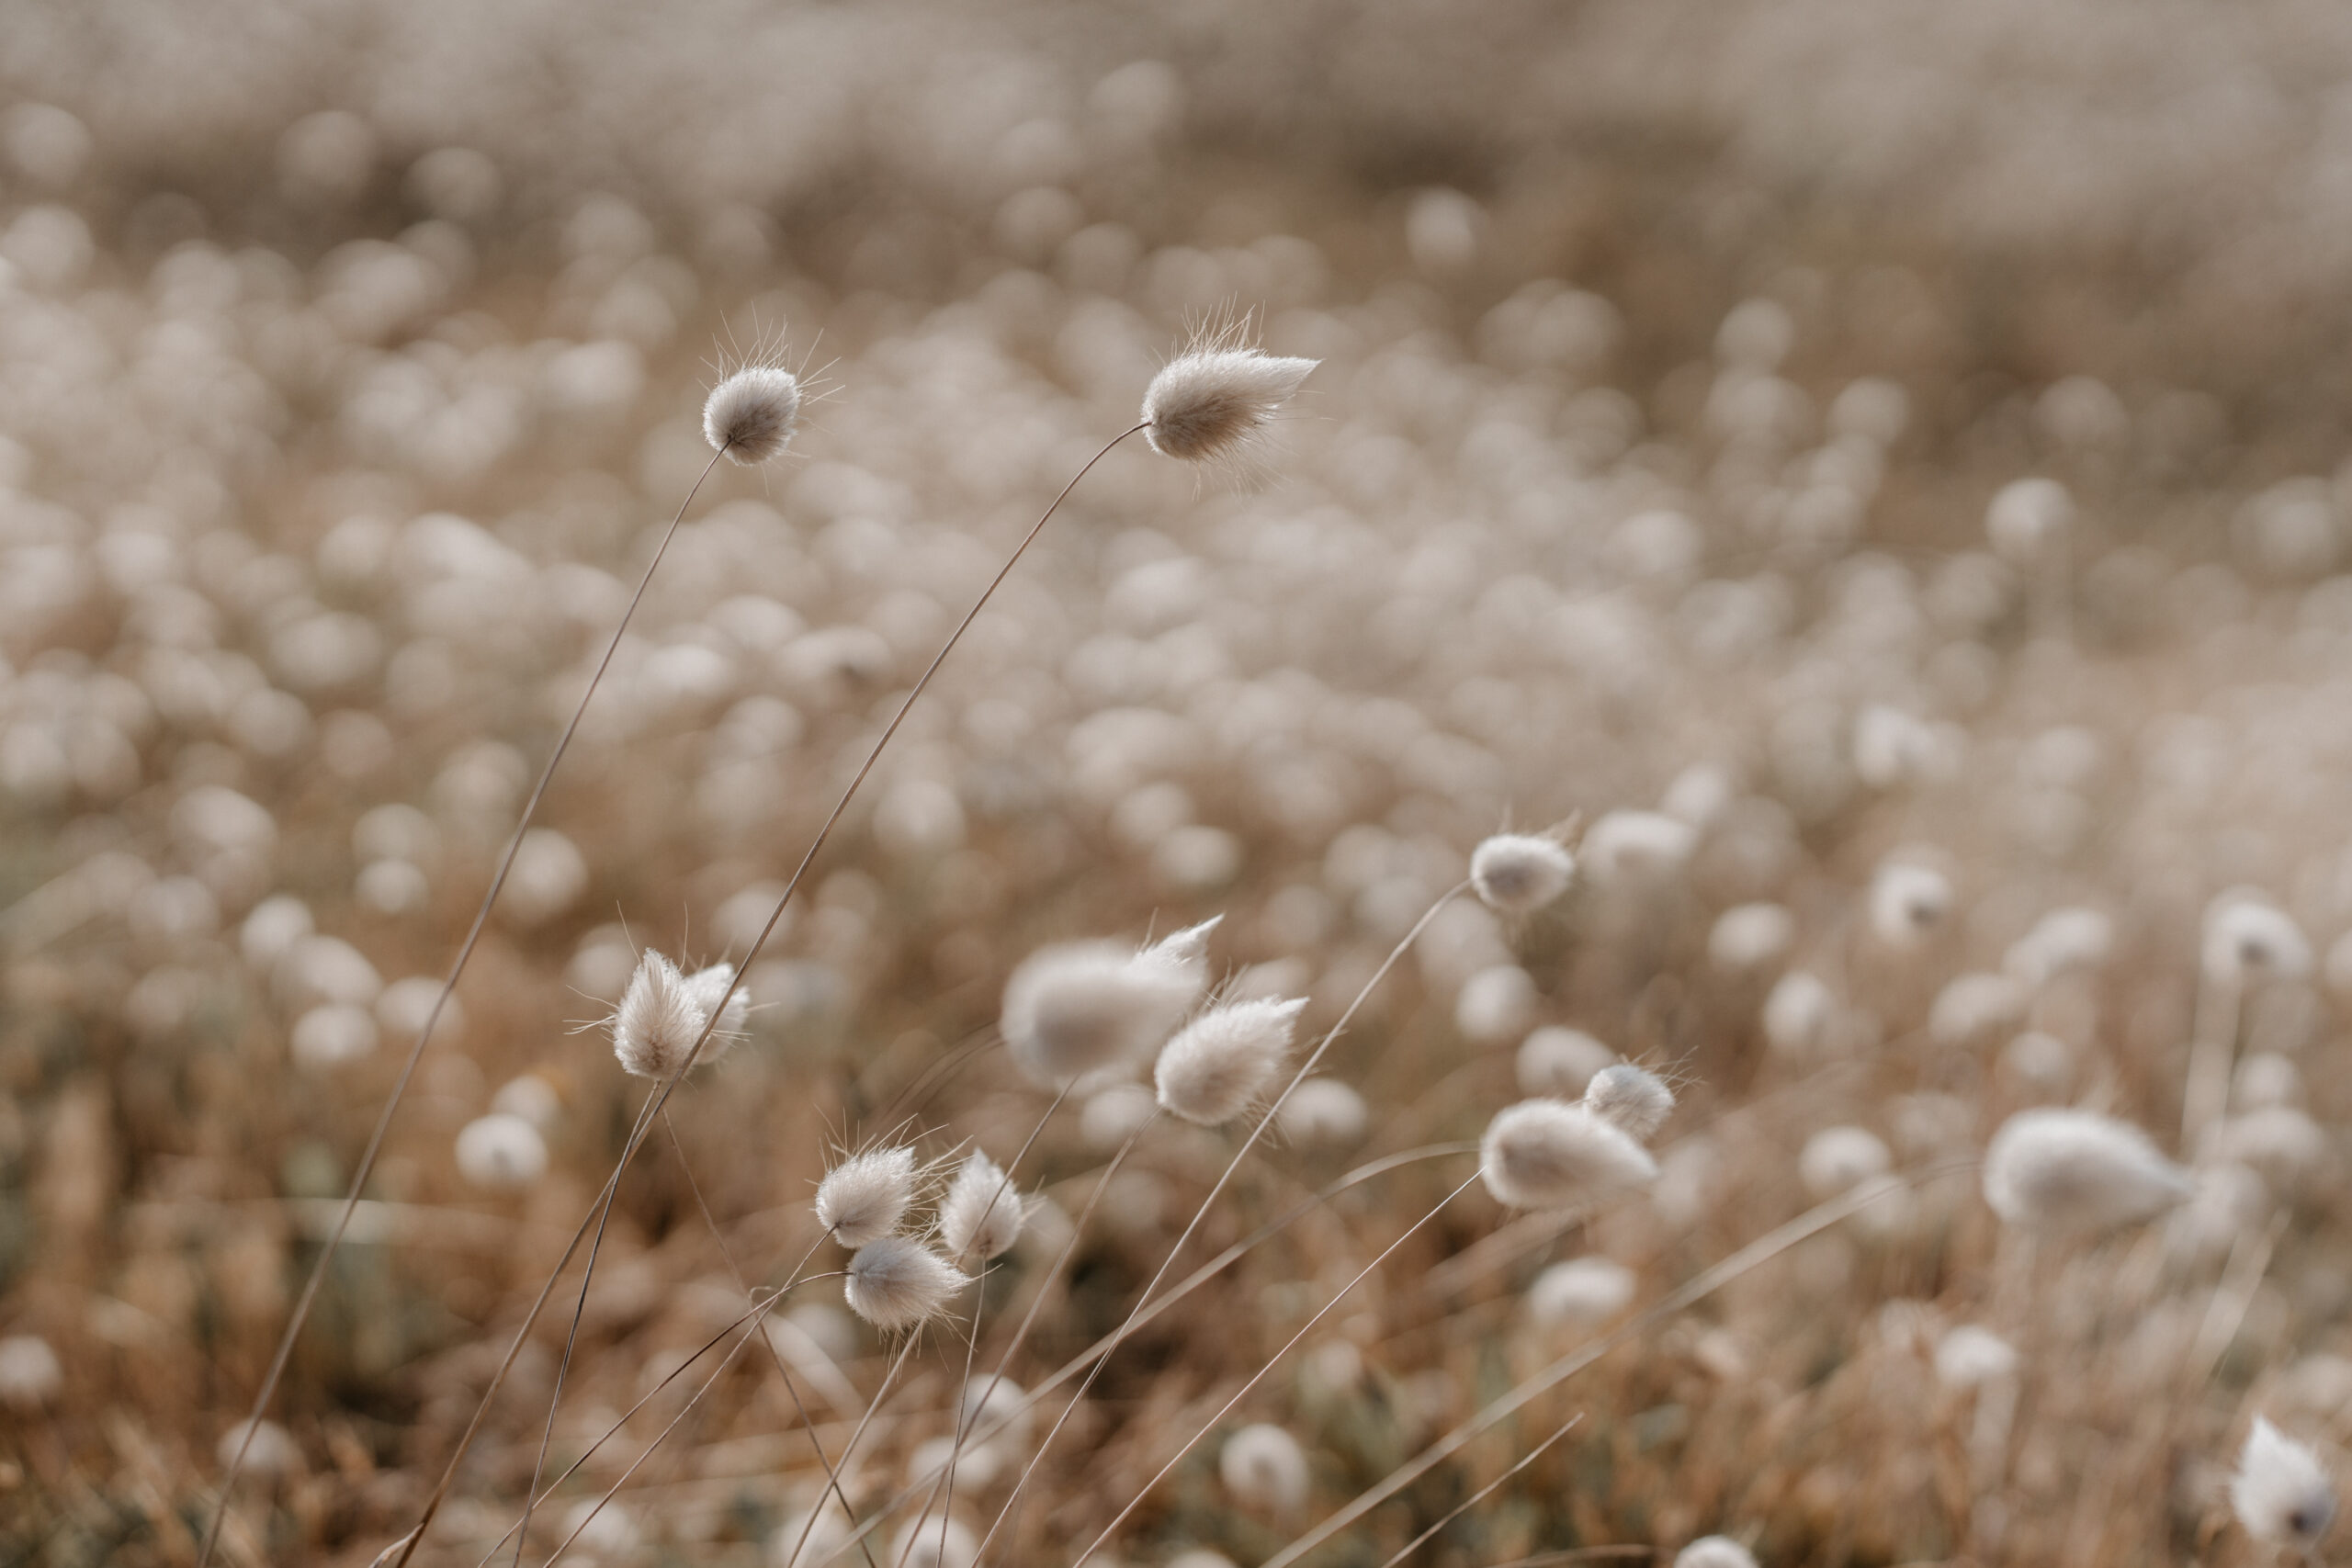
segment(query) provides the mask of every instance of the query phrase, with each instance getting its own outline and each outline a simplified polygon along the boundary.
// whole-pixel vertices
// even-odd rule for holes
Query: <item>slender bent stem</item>
[[[1533,1462],[1577,1425],[1583,1416],[1580,1411],[1489,1483],[1470,1495],[1385,1562],[1380,1568],[1395,1568],[1443,1529]]]
[[[605,1203],[658,1113],[695,1063],[749,970],[778,927],[794,896],[860,787],[958,642],[1078,483],[1117,445],[1147,427],[1139,422],[1107,443],[1079,471],[1044,512],[960,621],[905,698],[820,827],[722,996],[718,998],[695,1041],[664,1082],[626,1143],[605,1188]],[[446,1497],[467,1447],[479,1430],[487,1409],[487,1395],[412,1533],[400,1543],[389,1568],[406,1568],[427,1526]],[[523,1323],[491,1387],[494,1394],[554,1286],[552,1278]],[[580,1236],[585,1236],[594,1213],[581,1224]]]
[[[548,788],[654,575],[697,493],[726,449],[715,454],[685,496],[654,551],[580,699],[542,770],[454,961],[378,1118],[349,1187],[345,1204],[316,1260],[276,1350],[222,1483],[222,1492],[198,1556],[197,1568],[207,1567],[254,1435],[272,1402],[300,1331],[315,1303],[334,1256],[344,1238],[383,1148],[392,1121],[435,1028],[469,963]]]
[[[1480,1179],[1476,1171],[1374,1258],[1304,1325],[1177,1450],[1088,1546],[1072,1560],[1071,1568],[1080,1568],[1144,1502],[1152,1490],[1271,1372],[1275,1365],[1347,1298],[1357,1286],[1408,1240],[1437,1217],[1451,1201]]]
[[[975,1554],[977,1562],[1013,1507],[1051,1446],[1118,1345],[1139,1325],[1144,1309],[1238,1168],[1273,1122],[1293,1092],[1309,1076],[1364,1002],[1442,908],[1471,886],[1466,879],[1438,897],[1406,933],[1356,994],[1340,1018],[1303,1062],[1238,1148],[1136,1300],[1127,1320],[1114,1336],[1013,1485],[1001,1510]]]

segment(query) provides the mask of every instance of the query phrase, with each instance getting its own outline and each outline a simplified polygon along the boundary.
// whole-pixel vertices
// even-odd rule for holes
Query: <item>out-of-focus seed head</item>
[[[710,393],[704,411],[704,434],[713,448],[741,465],[758,466],[783,453],[796,431],[803,398],[799,379],[778,366],[747,366],[724,378]]]
[[[1313,359],[1269,355],[1246,343],[1246,323],[1210,332],[1162,368],[1148,386],[1139,415],[1148,442],[1160,454],[1188,461],[1204,461],[1235,455],[1267,425],[1319,362]]]
[[[2293,919],[2269,902],[2249,892],[2233,891],[2215,900],[2206,915],[2201,957],[2205,976],[2215,985],[2242,986],[2270,980],[2298,980],[2309,976],[2313,963],[2310,943]]]
[[[1370,1116],[1362,1094],[1342,1080],[1319,1076],[1299,1082],[1281,1103],[1277,1116],[1280,1132],[1299,1145],[1313,1147],[1331,1147],[1352,1144],[1363,1136]]]
[[[1309,1493],[1310,1476],[1306,1459],[1296,1440],[1283,1427],[1262,1423],[1247,1426],[1227,1438],[1218,1454],[1218,1469],[1221,1481],[1238,1506],[1258,1513],[1278,1516],[1293,1515],[1305,1506]]]
[[[62,1361],[46,1340],[33,1335],[15,1335],[0,1338],[0,1404],[24,1415],[38,1411],[56,1399],[64,1385]]]
[[[1873,877],[1869,898],[1869,917],[1871,932],[1890,947],[1904,951],[1917,947],[1941,927],[1953,908],[1954,896],[1949,878],[1930,866],[1897,861],[1881,867]]]
[[[1539,1324],[1592,1325],[1611,1319],[1631,1303],[1637,1284],[1632,1270],[1612,1260],[1597,1257],[1584,1257],[1552,1265],[1540,1273],[1530,1288],[1526,1298],[1529,1315]]]
[[[1795,934],[1794,916],[1781,905],[1756,901],[1725,909],[1709,931],[1708,957],[1716,967],[1737,975],[1766,969],[1784,959],[1793,944]]]
[[[1778,1055],[1800,1060],[1819,1051],[1826,1043],[1837,1015],[1837,1000],[1826,983],[1808,972],[1795,970],[1782,976],[1767,997],[1760,1020],[1768,1045]]]
[[[1210,922],[1175,933],[1141,953],[1102,941],[1065,944],[1040,950],[1017,967],[1006,984],[1000,1026],[1014,1061],[1035,1078],[1057,1087],[1089,1073],[1131,1066],[1159,1048],[1179,1026],[1206,983],[1204,947]]]
[[[1507,1108],[1492,1120],[1482,1142],[1480,1173],[1489,1191],[1507,1206],[1526,1209],[1566,1209],[1651,1181],[1658,1172],[1655,1160],[1631,1134],[1581,1107],[1550,1100],[1530,1100]]]
[[[455,1156],[459,1174],[471,1186],[492,1191],[518,1191],[536,1184],[546,1172],[549,1153],[538,1127],[521,1115],[495,1111],[465,1125],[456,1139]]]
[[[2039,1108],[2013,1114],[1996,1133],[1985,1154],[1982,1184],[1988,1203],[2005,1223],[2045,1234],[2088,1233],[2143,1220],[2188,1199],[2195,1188],[2188,1173],[2161,1155],[2139,1129],[2111,1118],[2083,1111]]]
[[[977,1149],[964,1160],[940,1207],[940,1237],[950,1256],[959,1261],[994,1258],[1010,1250],[1019,1238],[1024,1216],[1021,1197],[1001,1167]]]
[[[1575,876],[1576,862],[1567,848],[1548,837],[1506,833],[1487,837],[1473,852],[1470,865],[1471,881],[1480,899],[1498,913],[1529,915],[1553,903],[1566,892]]]
[[[1204,1126],[1219,1125],[1255,1104],[1283,1065],[1291,1048],[1295,1021],[1306,1004],[1304,998],[1247,1000],[1213,1008],[1186,1024],[1160,1052],[1154,1074],[1160,1107],[1182,1119]]]
[[[2258,1540],[2308,1548],[2318,1543],[2332,1522],[2335,1505],[2331,1480],[2312,1448],[2289,1438],[2264,1416],[2256,1416],[2229,1488],[2233,1511],[2246,1532]]]
[[[1719,1535],[1702,1538],[1685,1546],[1675,1557],[1673,1568],[1758,1568],[1757,1560],[1748,1549],[1728,1537]]]
[[[216,1458],[224,1472],[229,1469],[242,1448],[243,1451],[243,1475],[266,1482],[293,1475],[304,1468],[300,1450],[289,1433],[276,1422],[245,1420],[234,1424],[223,1433],[216,1446]]]
[[[889,1235],[896,1230],[913,1199],[918,1164],[911,1147],[876,1147],[848,1157],[830,1170],[820,1184],[813,1208],[821,1224],[839,1244],[855,1249]]]
[[[1618,1063],[1597,1071],[1587,1085],[1581,1102],[1587,1111],[1640,1140],[1646,1141],[1669,1116],[1675,1105],[1675,1095],[1663,1078],[1632,1064]]]
[[[1988,538],[1996,553],[2017,565],[2030,566],[2044,562],[2074,520],[2075,507],[2070,492],[2059,481],[2040,476],[2013,480],[1995,494],[1987,509],[1985,523]]]
[[[1946,1387],[1967,1390],[2006,1379],[2017,1371],[2018,1354],[2007,1341],[1981,1325],[1963,1325],[1948,1331],[1936,1344],[1933,1359],[1936,1376]]]
[[[852,1310],[877,1329],[888,1332],[917,1326],[937,1314],[967,1281],[967,1277],[936,1252],[910,1237],[885,1235],[864,1244],[852,1258],[845,1271],[844,1298]]]
[[[1615,1056],[1603,1043],[1585,1032],[1561,1026],[1547,1026],[1530,1032],[1520,1047],[1515,1061],[1516,1078],[1522,1092],[1530,1097],[1549,1096],[1562,1098],[1581,1095],[1597,1074],[1615,1062]]]
[[[1885,1175],[1892,1166],[1892,1156],[1884,1141],[1862,1127],[1840,1126],[1824,1129],[1809,1138],[1799,1156],[1799,1175],[1807,1191],[1817,1202],[1828,1200],[1865,1181]]]
[[[978,1540],[968,1525],[960,1519],[948,1516],[920,1518],[901,1530],[891,1547],[891,1560],[902,1568],[971,1568],[978,1557]]]
[[[707,1065],[719,1059],[741,1040],[750,1005],[749,993],[735,984],[735,966],[723,963],[707,966],[684,976],[685,990],[706,1021],[725,998],[725,1009],[698,1058],[698,1065]]]

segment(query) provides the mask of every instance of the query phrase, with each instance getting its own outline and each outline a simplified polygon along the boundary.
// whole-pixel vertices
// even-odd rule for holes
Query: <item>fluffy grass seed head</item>
[[[545,1175],[548,1163],[548,1149],[538,1126],[520,1114],[494,1111],[468,1123],[458,1134],[455,1145],[455,1159],[460,1177],[476,1189],[495,1191],[517,1191],[533,1186]]]
[[[32,1335],[17,1335],[0,1337],[0,1405],[21,1414],[36,1412],[55,1401],[64,1386],[63,1369],[60,1358],[45,1339]]]
[[[1534,1210],[1567,1208],[1655,1179],[1658,1168],[1654,1159],[1630,1134],[1579,1105],[1538,1098],[1510,1106],[1493,1117],[1482,1141],[1480,1174],[1492,1196],[1509,1207]]]
[[[2313,956],[2309,941],[2292,918],[2268,901],[2243,891],[2222,895],[2207,911],[2200,958],[2207,977],[2215,984],[2239,986],[2271,979],[2300,980],[2310,975]]]
[[[1234,456],[1261,432],[1319,363],[1315,359],[1269,355],[1250,344],[1246,321],[1208,332],[1159,371],[1148,388],[1139,415],[1153,450],[1184,461],[1200,462]]]
[[[1758,1568],[1757,1559],[1748,1549],[1729,1537],[1716,1535],[1700,1539],[1686,1545],[1675,1557],[1672,1568]]]
[[[704,967],[684,977],[688,994],[707,1020],[725,998],[725,1008],[698,1061],[705,1065],[716,1060],[741,1038],[750,1006],[749,992],[738,987],[729,995],[736,977],[733,964],[722,963]]]
[[[797,431],[803,394],[798,378],[777,365],[750,365],[727,375],[710,392],[704,410],[704,432],[712,447],[738,464],[758,466],[783,453]]]
[[[2262,1416],[2256,1416],[2229,1489],[2232,1509],[2247,1533],[2259,1540],[2306,1548],[2316,1546],[2332,1521],[2336,1505],[2328,1475],[2311,1448],[2286,1436]]]
[[[668,1078],[684,1060],[700,1036],[708,1016],[685,976],[665,956],[650,949],[645,951],[609,1022],[616,1057],[625,1070],[637,1077]]]
[[[820,1181],[814,1203],[817,1217],[837,1242],[854,1250],[887,1237],[896,1231],[913,1198],[917,1176],[915,1152],[908,1146],[873,1148],[850,1156],[834,1166]]]
[[[859,1247],[845,1269],[844,1298],[852,1311],[879,1330],[890,1332],[917,1326],[937,1314],[968,1280],[967,1276],[934,1250],[910,1237],[884,1235]]]
[[[1804,1145],[1798,1160],[1799,1177],[1808,1194],[1816,1201],[1825,1201],[1868,1181],[1885,1175],[1892,1167],[1892,1154],[1884,1142],[1865,1128],[1848,1125],[1826,1128],[1814,1134]]]
[[[978,1540],[969,1526],[960,1519],[945,1515],[919,1519],[900,1531],[891,1548],[891,1559],[902,1568],[972,1568],[978,1558]]]
[[[1951,1328],[1938,1340],[1933,1352],[1933,1365],[1939,1382],[1956,1390],[1972,1389],[2005,1380],[2016,1372],[2019,1359],[2016,1348],[1990,1329],[1975,1325],[1963,1325]]]
[[[1663,1078],[1630,1063],[1615,1063],[1598,1071],[1588,1082],[1581,1100],[1585,1110],[1640,1140],[1646,1141],[1669,1116],[1675,1105],[1675,1095]]]
[[[1009,1051],[1019,1066],[1039,1080],[1057,1087],[1091,1072],[1135,1064],[1168,1041],[1200,995],[1206,982],[1205,942],[1214,921],[1179,931],[1139,953],[1105,941],[1062,944],[1040,950],[1018,965],[1007,982],[1000,1021]]]
[[[1285,1516],[1302,1510],[1308,1497],[1310,1476],[1306,1459],[1295,1438],[1281,1427],[1261,1423],[1244,1427],[1227,1438],[1218,1454],[1218,1473],[1227,1491],[1240,1507],[1261,1514]]]
[[[1530,1317],[1538,1324],[1588,1325],[1609,1320],[1631,1303],[1636,1290],[1636,1278],[1627,1267],[1604,1258],[1589,1256],[1553,1264],[1541,1272],[1527,1291],[1526,1305]]]
[[[995,1258],[1009,1251],[1021,1235],[1024,1215],[1022,1198],[1001,1167],[977,1149],[964,1159],[939,1209],[940,1239],[951,1257],[957,1260]]]
[[[1505,832],[1486,838],[1474,851],[1470,863],[1471,881],[1479,898],[1496,912],[1511,915],[1531,915],[1565,895],[1574,879],[1577,862],[1566,847],[1549,837]]]
[[[2161,1155],[2139,1129],[2112,1118],[2079,1110],[2036,1108],[2015,1113],[1996,1132],[1985,1153],[1983,1181],[1986,1201],[2005,1223],[2046,1234],[2087,1233],[2143,1220],[2188,1200],[2195,1190],[2189,1174]]]
[[[1213,1008],[1194,1018],[1167,1043],[1159,1055],[1155,1075],[1159,1106],[1180,1118],[1204,1126],[1219,1125],[1254,1104],[1286,1060],[1304,998],[1265,998],[1233,1002]]]

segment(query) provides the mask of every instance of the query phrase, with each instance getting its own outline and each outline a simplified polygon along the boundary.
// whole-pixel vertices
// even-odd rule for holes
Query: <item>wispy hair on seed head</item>
[[[1185,461],[1238,468],[1248,464],[1251,448],[1319,361],[1265,354],[1259,347],[1255,312],[1235,313],[1229,308],[1193,325],[1185,348],[1162,367],[1147,389],[1140,412],[1147,439],[1156,452]]]

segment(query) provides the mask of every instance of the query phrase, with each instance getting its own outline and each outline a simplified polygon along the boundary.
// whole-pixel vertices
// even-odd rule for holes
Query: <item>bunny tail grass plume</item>
[[[1702,1538],[1688,1544],[1674,1558],[1673,1568],[1758,1568],[1757,1559],[1747,1548],[1729,1537],[1718,1535]]]
[[[2051,1235],[2097,1231],[2143,1220],[2188,1200],[2195,1189],[2188,1173],[2162,1156],[2140,1130],[2120,1121],[2088,1111],[2044,1108],[2015,1113],[1995,1134],[1984,1157],[1983,1182],[1986,1201],[2006,1224]]]
[[[852,1258],[845,1271],[844,1298],[853,1312],[885,1333],[918,1325],[937,1314],[967,1281],[967,1277],[933,1250],[908,1237],[887,1235],[865,1243]]]
[[[912,1200],[916,1180],[916,1161],[913,1149],[900,1146],[871,1149],[845,1159],[828,1172],[820,1184],[814,1205],[818,1218],[838,1243],[854,1250],[890,1235],[898,1227]]]
[[[704,412],[704,432],[713,448],[741,465],[758,466],[783,453],[796,433],[803,395],[799,381],[792,373],[774,365],[753,365],[739,369],[720,381],[708,396]]]
[[[1668,1118],[1676,1104],[1672,1091],[1661,1077],[1632,1064],[1618,1063],[1600,1069],[1588,1083],[1581,1101],[1585,1110],[1640,1140],[1647,1140]]]
[[[609,1023],[616,1058],[625,1070],[635,1076],[665,1079],[684,1062],[702,1034],[709,1016],[698,986],[714,1000],[718,993],[702,984],[706,971],[690,980],[668,958],[650,949],[644,953]],[[715,1032],[699,1060],[708,1062],[719,1047],[719,1036]]]
[[[1186,1025],[1161,1051],[1154,1074],[1159,1104],[1173,1115],[1204,1126],[1219,1125],[1255,1103],[1283,1065],[1291,1049],[1295,1021],[1306,1004],[1305,998],[1246,1000],[1211,1009]]]
[[[1238,322],[1200,335],[1192,346],[1162,368],[1148,386],[1139,416],[1154,451],[1193,463],[1233,455],[1265,426],[1279,408],[1294,395],[1318,360],[1269,355],[1248,344],[1248,323]]]
[[[2310,1549],[2317,1544],[2332,1522],[2336,1505],[2328,1475],[2312,1449],[2287,1437],[2266,1418],[2256,1415],[2228,1491],[2233,1510],[2243,1528],[2256,1539]]]
[[[707,1020],[724,998],[726,1005],[699,1059],[705,1065],[715,1060],[740,1039],[748,1013],[750,1002],[748,992],[734,987],[735,966],[723,963],[707,966],[685,976],[687,993]]]
[[[1482,1141],[1480,1173],[1493,1197],[1509,1207],[1536,1210],[1571,1207],[1609,1193],[1646,1184],[1658,1175],[1656,1161],[1630,1134],[1581,1106],[1539,1098],[1513,1105],[1495,1115]]]
[[[1205,941],[1213,921],[1180,931],[1138,953],[1105,941],[1063,944],[1038,951],[1016,968],[1006,986],[1000,1023],[1011,1055],[1026,1073],[1056,1088],[1091,1071],[1134,1063],[1156,1050],[1177,1029],[1206,984]]]
[[[1002,1168],[982,1152],[975,1151],[964,1160],[939,1210],[940,1237],[954,1259],[990,1259],[1003,1255],[1018,1241],[1025,1214],[1019,1193],[1012,1188]]]
[[[1238,1506],[1256,1512],[1279,1516],[1294,1514],[1305,1506],[1310,1489],[1309,1465],[1296,1439],[1282,1427],[1266,1424],[1255,1424],[1241,1428],[1226,1440],[1219,1452],[1217,1464],[1221,1483]]]
[[[1504,833],[1488,837],[1476,847],[1470,860],[1470,876],[1478,898],[1500,914],[1531,915],[1565,895],[1575,877],[1576,861],[1566,847],[1545,836]]]

